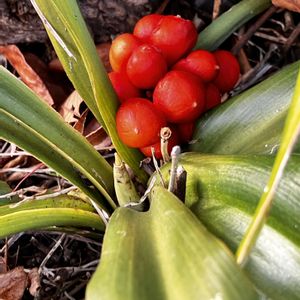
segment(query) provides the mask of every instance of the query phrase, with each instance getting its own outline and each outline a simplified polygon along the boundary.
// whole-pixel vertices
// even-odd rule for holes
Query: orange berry
[[[156,108],[153,103],[146,99],[140,98],[132,98],[122,103],[117,112],[116,117],[116,125],[118,134],[123,143],[131,147],[139,148],[148,146],[158,142],[160,138],[160,129],[166,125],[165,119],[162,113],[158,110]]]
[[[217,76],[213,82],[219,89],[222,93],[227,92],[233,89],[237,82],[239,78],[240,72],[240,67],[238,62],[234,55],[230,52],[225,50],[218,50],[214,52],[214,55],[216,59],[219,66],[219,71]]]
[[[174,70],[178,70],[190,72],[200,77],[204,82],[208,82],[212,80],[216,77],[219,67],[218,67],[216,59],[213,54],[208,51],[204,50],[197,50],[190,53],[187,57],[182,59],[175,64],[172,69]]]
[[[153,94],[153,102],[156,107],[163,112],[168,122],[175,123],[183,123],[195,120],[204,110],[205,102],[205,88],[199,77],[187,72],[174,70],[167,73],[158,83]]]
[[[131,98],[140,97],[141,95],[141,91],[136,87],[132,84],[127,75],[125,72],[117,72],[113,71],[108,74],[109,77],[115,91],[121,103]]]
[[[133,52],[131,56],[128,61],[126,70],[128,76],[130,80],[135,86],[139,88],[146,89],[154,88],[158,81],[164,76],[167,71],[167,65],[164,58],[159,50],[154,47],[150,45],[145,44],[136,48]]]
[[[109,53],[109,58],[111,66],[114,71],[122,71],[126,70],[126,66],[129,59],[134,49],[138,47],[141,43],[141,41],[136,37],[132,34],[126,33],[124,33],[115,38],[112,43]]]

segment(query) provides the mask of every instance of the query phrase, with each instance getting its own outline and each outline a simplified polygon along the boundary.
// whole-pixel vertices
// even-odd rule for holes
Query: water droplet
[[[195,102],[193,102],[192,107],[195,108],[199,105],[198,104],[195,100]]]
[[[266,185],[264,188],[264,193],[266,193],[270,190],[269,189]]]
[[[265,144],[264,147],[267,148],[268,146],[268,144]]]
[[[135,134],[139,134],[140,132],[141,131],[137,128],[134,128],[134,132]]]

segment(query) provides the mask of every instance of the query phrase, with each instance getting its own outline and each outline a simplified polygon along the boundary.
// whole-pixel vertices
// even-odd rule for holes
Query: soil
[[[27,289],[22,299],[83,299],[86,285],[97,265],[101,251],[102,235],[94,236],[47,231],[29,232],[16,235],[5,240],[0,240],[0,257],[7,259],[7,269],[13,269],[21,265],[26,269],[40,268],[41,274],[40,280],[41,284],[38,295],[33,298]],[[300,58],[300,45],[299,36],[300,30],[299,15],[283,9],[272,8],[265,13],[250,21],[223,44],[221,48],[231,50],[238,55],[242,70],[242,77],[239,85],[232,94],[238,93],[263,79],[271,73],[288,64]],[[211,22],[213,1],[198,0],[190,1],[179,0],[165,1],[135,0],[119,1],[81,0],[79,3],[96,43],[101,45],[105,42],[110,42],[112,37],[119,33],[131,31],[136,21],[143,15],[156,11],[165,14],[179,15],[195,21],[199,31]],[[49,70],[49,63],[55,59],[55,55],[45,32],[29,1],[0,0],[0,45],[16,44],[28,60],[32,62],[31,66],[36,69],[52,94],[57,110],[73,89],[70,83],[63,73],[58,73],[54,70]],[[23,189],[23,196],[28,196],[40,192],[44,189],[55,189],[59,186],[66,187],[71,186],[63,180],[43,173],[33,174],[20,183],[24,176],[20,169],[35,166],[38,162],[31,156],[18,157],[0,156],[0,168],[16,168],[5,173],[0,173],[0,179],[8,182],[11,188]],[[10,144],[0,141],[0,153],[9,153],[12,148]],[[225,11],[236,1],[222,1],[220,12]],[[7,66],[10,70],[14,71],[4,58],[0,56],[0,63]],[[58,246],[56,250],[47,258],[54,246]],[[85,107],[79,107],[81,113]],[[106,152],[108,158],[112,156]],[[254,33],[249,34],[252,29]]]

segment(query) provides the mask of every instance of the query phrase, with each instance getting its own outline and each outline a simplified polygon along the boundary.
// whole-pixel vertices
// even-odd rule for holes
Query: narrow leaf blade
[[[137,149],[129,148],[121,142],[117,133],[115,121],[115,116],[118,105],[118,100],[103,65],[99,59],[97,53],[95,46],[91,38],[80,11],[75,0],[65,1],[55,0],[51,1],[31,0],[44,23],[49,36],[58,55],[68,75],[74,86],[85,101],[97,119],[104,127],[111,138],[114,145],[117,151],[122,158],[133,170],[136,175],[144,182],[147,180],[146,173],[139,168],[139,163],[142,159],[142,155]]]
[[[29,89],[15,77],[2,67],[0,67],[0,120],[1,124],[0,129],[0,137],[13,142],[34,155],[59,173],[67,178],[76,185],[85,191],[89,190],[88,194],[96,201],[100,202],[104,209],[110,210],[110,206],[114,207],[115,205],[112,200],[113,192],[113,185],[112,168],[98,152],[77,132],[71,127],[65,123],[58,113],[44,103]],[[91,192],[92,188],[87,185],[81,174],[82,174],[93,183],[106,198],[106,201],[101,197],[99,192]]]

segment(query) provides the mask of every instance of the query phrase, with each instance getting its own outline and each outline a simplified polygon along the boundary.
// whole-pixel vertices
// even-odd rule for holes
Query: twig
[[[44,164],[43,163],[39,163],[33,167],[31,172],[30,172],[23,177],[18,183],[14,189],[13,191],[19,190],[18,189],[23,182],[29,177],[37,170],[44,166]]]
[[[170,159],[170,157],[168,151],[168,142],[171,137],[172,133],[172,132],[169,127],[163,127],[162,129],[161,127],[160,135],[161,151],[164,163],[168,162]]]
[[[38,273],[40,276],[46,264],[53,254],[61,244],[66,235],[67,234],[62,234],[58,241],[55,244],[44,259],[40,265],[38,272]]]
[[[272,6],[260,16],[257,21],[253,23],[253,24],[246,32],[238,41],[232,49],[233,54],[237,54],[239,51],[247,42],[251,37],[266,20],[270,18],[270,16],[274,14],[277,10],[278,9],[274,6]]]
[[[168,187],[168,191],[173,192],[174,192],[176,183],[177,167],[178,167],[179,155],[181,151],[181,150],[179,146],[174,146],[171,152],[171,163],[170,178]]]
[[[164,11],[167,5],[169,4],[170,0],[164,0],[157,10],[154,12],[157,14],[163,14]]]
[[[220,9],[222,2],[221,0],[215,0],[214,3],[213,9],[212,20],[214,20],[219,16],[220,10]]]
[[[299,35],[300,33],[300,22],[292,32],[284,45],[284,49],[283,49],[285,53],[290,49],[292,45],[295,41]]]

